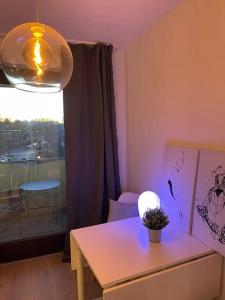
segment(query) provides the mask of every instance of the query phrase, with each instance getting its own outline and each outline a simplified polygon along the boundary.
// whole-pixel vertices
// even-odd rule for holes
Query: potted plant
[[[162,229],[166,227],[169,223],[169,219],[162,208],[157,207],[153,209],[149,209],[149,207],[145,212],[142,219],[143,225],[147,227],[148,228],[149,240],[156,243],[161,241],[161,235]]]

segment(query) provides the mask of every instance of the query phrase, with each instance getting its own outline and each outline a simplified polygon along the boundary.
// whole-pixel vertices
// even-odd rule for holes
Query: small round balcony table
[[[38,181],[28,182],[21,185],[20,188],[24,190],[22,191],[39,191],[50,190],[56,188],[60,186],[60,181],[56,180],[47,180],[45,181]]]
[[[58,228],[58,218],[57,214],[58,202],[58,197],[60,185],[61,185],[59,180],[47,180],[43,181],[34,181],[25,183],[20,186],[24,193],[24,197],[26,202],[28,221],[29,222],[38,215],[44,213],[50,209],[53,214],[55,220],[56,228]]]

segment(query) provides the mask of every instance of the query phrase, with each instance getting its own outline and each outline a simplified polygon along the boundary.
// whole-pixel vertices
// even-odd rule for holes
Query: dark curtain
[[[3,70],[1,68],[0,70],[0,85],[5,85],[10,87],[11,85],[4,74]]]
[[[116,126],[115,105],[113,80],[112,63],[112,46],[102,44],[92,45],[79,44],[77,45],[70,45],[74,59],[74,69],[72,77],[68,85],[64,90],[64,112],[66,175],[67,187],[68,223],[68,228],[64,254],[64,261],[68,261],[70,257],[69,244],[69,231],[73,229],[98,224],[106,221],[108,213],[108,199],[116,199],[120,194],[120,187],[117,144]]]

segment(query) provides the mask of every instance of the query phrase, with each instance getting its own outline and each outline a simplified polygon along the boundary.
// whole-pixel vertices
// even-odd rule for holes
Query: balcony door
[[[40,94],[23,92],[11,87],[0,87],[0,202],[0,256],[4,262],[13,259],[18,259],[36,255],[40,255],[60,250],[63,245],[66,223],[65,169],[64,148],[63,100],[63,93],[49,94]]]

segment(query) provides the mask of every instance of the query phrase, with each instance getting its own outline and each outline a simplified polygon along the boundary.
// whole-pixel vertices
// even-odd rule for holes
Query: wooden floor
[[[18,262],[0,265],[0,300],[77,300],[76,281],[76,274],[70,270],[70,264],[61,263],[62,253],[54,255]],[[87,300],[96,298],[101,295],[101,290],[97,282],[92,277],[90,270],[86,269],[85,272],[85,286],[86,298]]]

